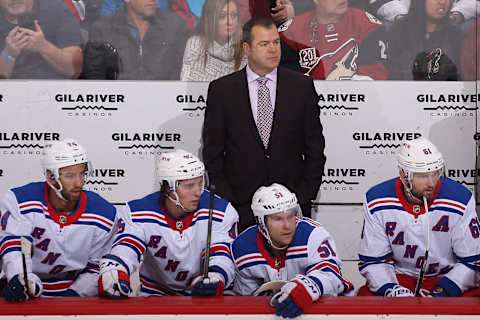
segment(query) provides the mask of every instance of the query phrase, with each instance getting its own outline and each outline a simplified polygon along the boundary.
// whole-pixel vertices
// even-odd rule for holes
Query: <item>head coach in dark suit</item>
[[[296,194],[305,216],[310,216],[310,206],[320,186],[326,158],[324,154],[324,139],[319,116],[318,97],[311,78],[299,73],[278,66],[281,54],[279,36],[274,22],[268,17],[254,17],[245,24],[243,30],[243,49],[248,58],[248,64],[246,68],[211,82],[209,86],[203,132],[203,157],[211,182],[216,185],[216,193],[232,202],[239,213],[241,231],[255,223],[250,207],[253,193],[261,186],[269,185],[275,182],[285,185]]]

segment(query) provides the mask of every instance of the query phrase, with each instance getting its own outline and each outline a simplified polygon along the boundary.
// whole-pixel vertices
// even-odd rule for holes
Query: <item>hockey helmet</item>
[[[47,182],[56,192],[59,197],[65,199],[61,194],[63,187],[59,178],[60,174],[59,173],[60,169],[66,167],[79,164],[86,164],[86,169],[91,170],[91,165],[88,159],[86,151],[78,142],[70,138],[66,138],[59,141],[52,141],[45,144],[43,148],[41,162],[43,173],[47,176],[47,171],[50,171],[59,186],[58,188],[51,184],[48,178],[47,178]]]
[[[403,170],[406,174],[412,172],[424,173],[431,172],[443,169],[444,165],[443,157],[434,144],[426,138],[420,137],[410,141],[405,141],[397,153],[397,159],[399,168]]]
[[[443,157],[434,144],[426,138],[420,137],[410,141],[405,141],[397,153],[397,160],[399,169],[402,170],[404,175],[402,181],[408,195],[414,199],[421,202],[421,200],[412,193],[413,186],[412,183],[412,173],[425,173],[439,171],[440,176],[443,172],[444,168],[444,162]]]
[[[291,210],[293,210],[298,218],[302,216],[300,207],[298,203],[296,195],[288,190],[287,188],[282,185],[274,182],[271,186],[261,186],[254,194],[252,200],[251,208],[259,226],[259,229],[270,244],[275,247],[272,243],[265,221],[266,216]],[[276,248],[280,250],[284,248]]]
[[[199,177],[203,177],[203,184],[202,191],[206,181],[205,171],[205,167],[202,161],[194,155],[182,149],[178,149],[174,151],[162,153],[158,159],[156,165],[156,173],[157,179],[161,185],[166,180],[169,186],[169,190],[173,192],[176,198],[175,200],[169,197],[176,205],[185,210],[185,209],[180,202],[176,190],[180,181],[182,180],[191,179]]]

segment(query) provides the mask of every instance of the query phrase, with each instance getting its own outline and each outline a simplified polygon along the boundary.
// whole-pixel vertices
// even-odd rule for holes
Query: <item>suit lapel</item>
[[[275,132],[278,131],[281,125],[281,119],[286,119],[283,113],[288,110],[288,104],[285,103],[285,101],[288,101],[287,97],[285,96],[286,90],[292,90],[292,88],[285,88],[285,90],[282,90],[282,71],[280,67],[278,67],[277,70],[276,96],[275,101],[274,112],[271,131],[270,130],[269,145],[268,147],[269,149],[272,142],[275,137]]]

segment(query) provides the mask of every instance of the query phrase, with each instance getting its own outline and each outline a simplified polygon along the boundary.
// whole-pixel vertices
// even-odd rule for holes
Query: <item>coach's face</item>
[[[33,7],[33,1],[35,0],[0,0],[0,7],[5,15],[14,17],[24,13],[31,10]]]
[[[248,58],[249,67],[256,73],[261,76],[263,76],[273,71],[279,65],[281,53],[280,44],[280,38],[276,27],[267,28],[256,25],[251,30],[251,45],[244,41],[243,46],[244,51]]]

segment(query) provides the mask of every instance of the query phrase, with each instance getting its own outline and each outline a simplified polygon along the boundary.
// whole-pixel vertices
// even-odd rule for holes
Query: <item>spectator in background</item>
[[[479,0],[452,0],[452,6],[449,15],[449,17],[452,23],[457,26],[461,26],[462,30],[465,31],[480,13],[480,5]],[[382,14],[388,14],[386,15],[394,14],[395,16],[405,14],[400,11],[403,11],[402,6],[408,11],[412,0],[369,0],[371,7],[377,7],[381,5],[377,13],[379,18],[383,18]],[[368,0],[355,0],[359,2]],[[393,18],[388,20],[393,21]]]
[[[373,80],[385,80],[389,74],[383,63],[387,57],[387,48],[385,32],[381,22],[370,13],[354,8],[348,8],[348,0],[315,0],[316,9],[294,18],[292,23],[287,29],[280,33],[282,38],[297,52],[298,60],[303,72],[311,76],[315,79],[338,80]]]
[[[433,50],[419,53],[415,59],[413,65],[413,80],[443,81],[455,81],[459,80],[458,71],[457,67],[443,51],[441,48],[434,48]]]
[[[477,19],[465,36],[464,41],[463,39],[460,55],[460,59],[461,69],[463,74],[464,80],[471,81],[476,80],[480,80],[480,33],[478,20]]]
[[[462,30],[465,31],[469,29],[470,25],[480,14],[480,0],[454,0],[453,5],[450,12],[449,17],[454,25],[461,26]]]
[[[55,78],[75,78],[80,74],[82,66],[82,57],[80,28],[78,22],[70,10],[63,3],[56,0],[0,0],[0,48],[1,52],[0,59],[0,78],[44,79]]]
[[[169,4],[168,5],[169,10],[175,13],[185,20],[188,28],[193,31],[195,28],[202,14],[202,9],[206,0],[168,0]]]
[[[82,0],[63,0],[63,1],[72,12],[80,23],[85,19],[85,5]]]
[[[180,76],[181,63],[188,33],[185,23],[177,15],[157,8],[158,0],[126,0],[125,5],[119,9],[114,14],[102,18],[93,24],[89,33],[90,41],[97,42],[110,43],[118,52],[122,65],[118,75],[118,79],[144,80],[178,80]],[[101,65],[95,66],[98,60],[84,61],[90,71],[97,67],[101,69]],[[90,77],[85,74],[86,79]]]
[[[101,3],[100,16],[103,17],[109,15],[113,13],[123,6],[126,1],[122,0],[100,0],[103,2]],[[161,9],[166,10],[168,6],[167,1],[169,0],[158,0],[158,2],[157,7]]]
[[[452,25],[448,17],[448,13],[451,7],[451,0],[445,0],[441,1],[433,0],[418,0],[411,3],[408,14],[404,17],[400,19],[391,27],[389,38],[389,61],[388,66],[390,73],[390,79],[395,80],[413,80],[413,76],[411,71],[415,58],[419,53],[439,48],[446,54],[455,65],[458,67],[460,42],[462,41],[460,29]]]
[[[241,31],[238,10],[238,6],[236,0],[206,0],[203,10],[201,18],[193,36],[189,38],[187,42],[183,59],[183,64],[180,79],[186,81],[211,81],[223,76],[231,73],[246,65],[246,59],[243,54],[241,46]]]

